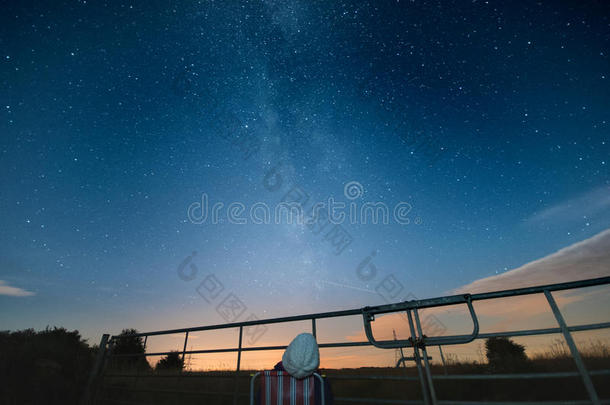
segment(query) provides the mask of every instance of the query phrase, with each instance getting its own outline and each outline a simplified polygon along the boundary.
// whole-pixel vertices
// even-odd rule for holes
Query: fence
[[[151,336],[185,333],[182,356],[194,354],[237,352],[236,369],[232,376],[225,376],[235,379],[235,389],[230,392],[219,392],[215,394],[232,396],[234,405],[244,400],[247,393],[238,390],[238,380],[250,377],[240,371],[242,353],[250,351],[281,350],[287,346],[268,346],[242,347],[244,328],[298,321],[311,321],[311,332],[315,337],[317,320],[358,315],[362,316],[366,341],[354,342],[345,341],[319,344],[320,348],[371,346],[383,349],[413,348],[413,357],[400,359],[399,363],[409,360],[415,361],[417,377],[401,376],[364,375],[341,376],[336,378],[360,380],[418,380],[421,387],[422,398],[418,400],[395,400],[391,399],[339,397],[335,398],[336,403],[398,404],[427,405],[471,404],[478,405],[491,402],[438,400],[434,382],[440,380],[495,380],[580,378],[588,396],[588,400],[578,400],[554,402],[492,402],[497,405],[542,403],[548,404],[609,404],[610,400],[600,400],[592,381],[591,376],[610,376],[610,369],[588,371],[572,337],[572,332],[610,328],[610,322],[568,326],[553,296],[553,292],[610,284],[610,276],[594,279],[485,293],[456,295],[347,310],[207,326],[149,332],[129,335],[146,339]],[[543,335],[562,333],[576,366],[576,372],[549,372],[541,373],[432,375],[428,351],[429,346],[441,346],[464,344],[480,339],[495,337],[509,337]],[[472,302],[501,298],[523,296],[534,294],[543,294],[558,325],[556,328],[533,329],[491,333],[479,333],[479,321]],[[461,304],[467,307],[472,323],[472,332],[464,335],[436,336],[427,336],[423,334],[419,311],[426,308],[434,308]],[[111,400],[105,397],[106,381],[113,376],[106,371],[109,359],[127,356],[143,356],[142,354],[115,354],[111,352],[112,342],[120,337],[105,335],[101,339],[99,351],[82,404],[135,403],[121,400]],[[186,350],[190,332],[218,330],[235,327],[239,332],[238,347],[222,349]],[[410,334],[409,339],[376,340],[372,328],[376,315],[406,312]],[[170,352],[144,353],[144,356],[162,356]],[[175,391],[175,394],[201,395],[195,392]],[[126,375],[136,380],[143,377],[139,374]],[[146,378],[162,378],[165,376],[152,374]]]

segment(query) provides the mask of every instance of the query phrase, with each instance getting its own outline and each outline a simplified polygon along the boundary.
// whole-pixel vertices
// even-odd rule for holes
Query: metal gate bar
[[[580,373],[589,396],[594,405],[599,405],[600,401],[594,387],[583,361],[571,335],[567,328],[565,321],[550,291],[545,290],[544,293],[555,317],[561,329],[565,339],[568,345],[573,358]]]
[[[268,346],[242,347],[243,327],[309,320],[312,322],[312,333],[316,335],[316,320],[321,319],[359,315],[363,316],[363,325],[368,341],[360,342],[335,342],[318,344],[320,348],[356,347],[373,346],[386,349],[413,347],[415,360],[419,377],[376,376],[349,376],[354,379],[376,379],[397,380],[418,379],[421,383],[423,400],[416,401],[364,398],[359,400],[354,398],[336,398],[337,401],[411,404],[420,403],[427,405],[442,405],[455,404],[459,405],[478,404],[506,405],[511,404],[530,405],[534,402],[486,402],[437,400],[433,382],[437,379],[507,379],[581,377],[590,399],[586,401],[566,401],[536,402],[536,404],[590,404],[597,405],[609,403],[606,399],[599,400],[590,376],[595,375],[610,375],[610,370],[587,371],[570,332],[593,330],[610,328],[610,322],[605,322],[582,325],[568,326],[565,321],[553,297],[551,292],[610,284],[610,276],[595,279],[476,294],[466,294],[403,302],[355,309],[241,322],[148,332],[129,335],[127,337],[145,337],[181,333],[186,333],[182,354],[182,359],[187,354],[237,352],[236,378],[240,377],[241,353],[247,351],[282,350],[288,346]],[[478,339],[493,337],[528,336],[549,334],[562,333],[565,338],[577,367],[578,372],[538,373],[483,375],[432,375],[426,347],[432,345],[442,346],[466,343]],[[560,328],[531,329],[506,332],[480,333],[477,316],[472,303],[476,301],[544,293]],[[425,336],[419,318],[418,309],[438,307],[457,304],[467,305],[473,324],[473,332],[467,335],[439,336]],[[105,365],[111,357],[138,356],[153,356],[166,355],[171,352],[144,353],[113,355],[112,350],[115,341],[122,337],[103,335],[100,348],[82,403],[87,404],[94,403],[97,392],[97,387],[104,378],[113,376],[104,374]],[[239,331],[238,348],[195,350],[186,350],[189,332],[218,330],[236,327]],[[374,338],[371,325],[376,315],[404,312],[407,314],[411,338],[406,340],[391,340],[379,341]],[[231,393],[236,399],[240,394],[236,391]],[[140,374],[138,378],[149,377]],[[343,379],[340,375],[336,379]]]

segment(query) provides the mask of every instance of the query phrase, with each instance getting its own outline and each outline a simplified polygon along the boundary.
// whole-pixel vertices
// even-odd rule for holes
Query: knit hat
[[[303,333],[296,336],[287,348],[282,358],[282,364],[285,370],[292,376],[299,379],[309,376],[319,367],[319,349],[315,337],[311,334],[307,333]]]

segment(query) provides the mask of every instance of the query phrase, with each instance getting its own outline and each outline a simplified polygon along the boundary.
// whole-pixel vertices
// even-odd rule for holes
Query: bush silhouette
[[[157,363],[156,368],[157,371],[182,371],[184,367],[184,361],[181,356],[180,352],[176,351],[172,351],[164,357]]]
[[[77,403],[83,392],[84,387],[92,366],[95,353],[81,337],[78,331],[68,331],[64,328],[55,327],[51,330],[48,326],[45,330],[37,332],[32,329],[12,332],[6,331],[0,333],[0,399],[0,403],[7,404],[64,404]]]
[[[522,370],[527,364],[527,358],[524,346],[516,343],[507,337],[491,337],[486,340],[485,344],[486,356],[490,367],[493,371],[512,372]]]
[[[143,338],[138,336],[131,336],[139,332],[135,329],[123,329],[121,333],[113,339],[110,350],[113,356],[110,365],[112,368],[126,370],[136,370],[141,371],[150,369],[150,366],[144,355],[145,349]]]

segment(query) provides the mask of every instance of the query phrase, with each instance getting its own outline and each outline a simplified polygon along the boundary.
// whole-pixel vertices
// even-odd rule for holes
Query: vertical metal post
[[[109,363],[112,367],[113,352],[115,348],[115,337],[111,336],[109,340],[108,339],[106,354],[102,362],[101,371],[100,370],[100,375],[103,381],[104,376],[104,372]]]
[[[187,348],[187,344],[189,335],[189,331],[187,331],[185,335],[185,337],[182,354],[182,359],[183,363],[184,363],[186,348]]]
[[[422,392],[424,403],[426,405],[430,405],[430,399],[425,379],[424,378],[421,366],[421,360],[419,350],[417,346],[417,338],[410,309],[406,311],[408,319],[411,334],[411,338],[413,343],[414,357],[416,364],[421,385]]]
[[[183,345],[183,349],[181,357],[183,366],[179,371],[178,376],[176,380],[176,390],[180,389],[180,388],[182,384],[182,377],[184,370],[185,352],[186,352],[189,334],[189,331],[186,331],[185,336],[184,344]]]
[[[316,322],[316,318],[313,318],[311,319],[312,323],[312,335],[317,339]]]
[[[239,378],[239,374],[241,363],[242,340],[243,338],[243,326],[240,326],[239,329],[238,352],[237,350],[237,362],[235,378],[234,396],[233,401],[234,405],[237,405],[238,401],[238,390]]]
[[[239,372],[240,370],[241,357],[242,345],[243,330],[243,326],[240,326],[239,329],[239,334],[238,349],[237,364],[236,371]]]
[[[600,401],[587,370],[563,317],[552,295],[548,290],[544,290],[544,293],[556,319],[561,329],[575,362],[589,396],[594,405],[600,405]]]
[[[139,380],[139,377],[141,373],[141,369],[139,365],[137,365],[136,370],[136,377],[135,377],[132,389],[134,390],[137,388],[137,384]],[[144,339],[143,345],[144,353],[146,353],[146,348],[148,335],[146,335]],[[139,360],[142,361],[147,362],[146,356],[143,354],[141,359]]]
[[[87,405],[93,403],[94,397],[93,393],[96,391],[98,379],[101,372],[104,361],[106,354],[107,346],[110,335],[108,334],[103,334],[100,342],[98,351],[94,365],[89,376],[88,380],[81,402],[82,405]]]
[[[426,375],[431,396],[432,404],[435,405],[437,404],[437,401],[430,368],[426,346],[422,339],[421,344],[421,350],[422,350],[425,367]],[[417,328],[418,336],[423,339],[423,332],[421,326],[417,308],[413,310],[416,324]]]
[[[146,353],[147,341],[148,335],[146,335],[144,339],[143,348],[144,346],[144,353]],[[145,354],[143,357],[145,362],[146,361],[147,361]]]
[[[445,376],[446,375],[448,374],[445,360],[442,349],[441,345],[438,345],[439,353],[440,351],[440,355],[442,362]]]

